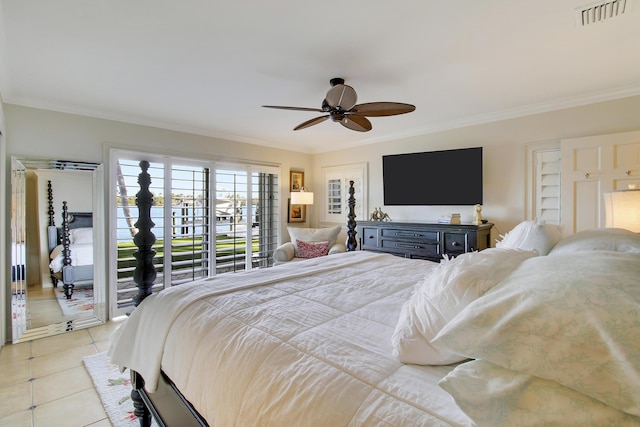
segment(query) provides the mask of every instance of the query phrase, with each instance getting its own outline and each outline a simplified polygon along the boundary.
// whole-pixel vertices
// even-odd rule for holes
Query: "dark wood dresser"
[[[490,232],[493,224],[489,223],[477,225],[471,224],[445,224],[421,222],[398,222],[360,221],[357,226],[361,250],[367,250],[387,253],[408,258],[419,258],[438,262],[443,259],[443,254],[452,257],[468,252],[485,249],[491,246],[490,241]]]

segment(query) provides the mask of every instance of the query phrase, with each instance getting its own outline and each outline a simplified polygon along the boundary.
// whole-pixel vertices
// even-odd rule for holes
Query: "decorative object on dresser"
[[[477,225],[471,224],[445,224],[414,222],[399,222],[389,223],[377,221],[363,221],[358,223],[361,236],[361,250],[367,250],[387,253],[408,258],[417,258],[435,261],[439,261],[445,256],[454,257],[463,253],[490,248],[490,232],[493,224],[489,223]]]
[[[445,214],[441,216],[438,220],[439,225],[440,224],[461,224],[461,217],[459,213],[452,213],[448,214]]]
[[[474,207],[474,213],[472,223],[477,225],[482,223],[483,222],[482,211],[482,205],[478,204],[477,203]]]
[[[380,207],[376,207],[378,208],[374,208],[374,209],[370,216],[369,220],[372,221],[391,221],[391,219],[388,214],[382,211]]]

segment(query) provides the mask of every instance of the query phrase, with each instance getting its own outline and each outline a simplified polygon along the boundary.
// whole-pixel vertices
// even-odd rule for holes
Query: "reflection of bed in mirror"
[[[85,282],[91,283],[93,279],[93,216],[91,212],[69,212],[67,202],[63,200],[62,215],[62,227],[55,227],[54,213],[51,196],[49,197],[49,224],[47,229],[51,276],[54,287],[57,287],[58,282],[62,282],[66,298],[71,299],[76,283]],[[52,183],[49,181],[49,189]]]
[[[76,161],[14,156],[12,160],[11,189],[12,208],[11,213],[11,269],[21,281],[11,283],[11,288],[16,290],[16,304],[11,306],[12,322],[12,341],[16,343],[97,325],[103,323],[106,316],[105,267],[103,248],[93,245],[93,255],[88,255],[86,281],[80,282],[75,278],[69,282],[74,285],[72,298],[68,300],[64,295],[63,284],[53,287],[50,266],[50,251],[48,237],[48,226],[55,225],[53,244],[63,246],[57,251],[64,252],[63,240],[62,201],[67,200],[69,219],[74,218],[70,230],[78,226],[78,217],[85,217],[94,224],[80,227],[91,230],[92,240],[103,241],[103,218],[95,213],[101,209],[104,196],[102,168],[100,164]],[[55,196],[55,206],[51,203],[50,211],[55,211],[55,224],[49,222],[49,199]],[[47,181],[51,181],[53,189],[48,194]],[[59,271],[60,282],[63,276],[68,277],[64,271]],[[73,273],[79,273],[79,269],[72,269]],[[20,296],[24,297],[21,305],[19,300]],[[60,237],[56,234],[60,228]]]
[[[91,282],[93,278],[92,214],[84,212],[69,212],[63,210],[65,219],[61,228],[49,227],[50,247],[50,257],[51,261],[49,265],[52,273],[52,278],[55,288],[60,280],[62,282],[66,298],[71,299],[75,285],[81,282]]]

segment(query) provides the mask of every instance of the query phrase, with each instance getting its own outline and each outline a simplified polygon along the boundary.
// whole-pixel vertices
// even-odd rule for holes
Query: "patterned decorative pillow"
[[[531,427],[538,426],[561,426],[565,425],[584,426],[637,426],[640,421],[637,417],[627,414],[588,396],[552,381],[499,367],[483,360],[476,360],[459,365],[439,382],[440,386],[453,396],[459,407],[478,425]]]
[[[299,258],[313,258],[328,255],[329,241],[313,242],[309,242],[298,240],[296,240],[296,251],[295,256]]]
[[[640,326],[639,321],[640,293],[638,283],[640,275],[640,254],[605,251],[584,251],[577,253],[558,254],[531,258],[522,262],[515,271],[481,297],[472,302],[447,324],[431,342],[461,356],[473,359],[481,359],[506,369],[553,381],[629,414],[640,418]]]
[[[496,285],[513,271],[525,260],[537,255],[536,250],[528,250],[501,248],[490,248],[480,252],[465,253],[451,260],[444,260],[428,274],[423,281],[418,283],[411,297],[403,306],[392,339],[394,354],[404,363],[427,365],[444,365],[465,360],[465,358],[436,345],[431,342],[444,326],[468,305]]]

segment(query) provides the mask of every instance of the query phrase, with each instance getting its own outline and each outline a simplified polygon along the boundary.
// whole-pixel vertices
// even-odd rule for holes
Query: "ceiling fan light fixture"
[[[362,132],[366,132],[372,130],[372,123],[365,117],[374,117],[389,116],[409,113],[415,110],[415,106],[410,104],[391,102],[376,102],[357,104],[357,95],[353,87],[344,84],[344,78],[334,78],[329,81],[332,87],[328,92],[321,105],[321,109],[300,107],[264,105],[262,107],[288,110],[307,111],[315,111],[329,114],[308,120],[296,126],[293,130],[300,130],[322,122],[330,118],[333,122],[337,122],[349,129]]]

